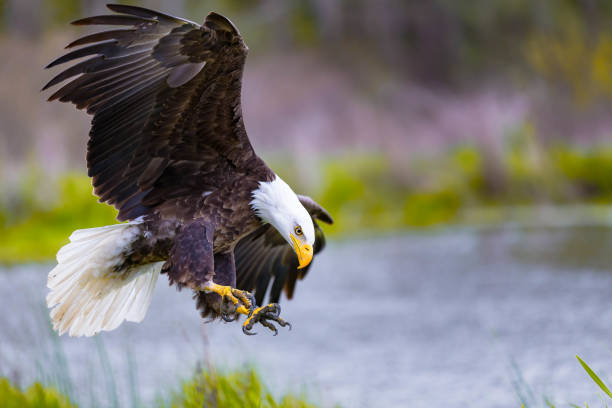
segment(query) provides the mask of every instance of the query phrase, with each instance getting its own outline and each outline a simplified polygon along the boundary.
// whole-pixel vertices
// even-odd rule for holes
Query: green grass
[[[179,390],[173,392],[169,400],[160,403],[159,408],[171,407],[176,408],[225,407],[258,408],[315,408],[315,406],[307,402],[305,397],[292,394],[286,394],[279,399],[275,398],[265,386],[254,369],[245,369],[240,371],[228,372],[204,371],[182,384]]]
[[[612,392],[600,377],[595,373],[593,369],[577,355],[576,356],[580,364],[590,377],[598,386],[608,397],[608,398],[612,399]]]
[[[233,371],[219,371],[212,369],[200,372],[190,379],[185,381],[176,389],[170,392],[168,397],[158,399],[154,405],[158,408],[197,408],[204,407],[231,408],[317,408],[305,396],[288,393],[279,398],[275,398],[263,383],[258,373],[252,367]],[[24,389],[17,387],[6,378],[0,378],[0,405],[4,408],[66,408],[79,407],[67,397],[54,388],[36,383]],[[557,404],[547,397],[536,398],[535,394],[526,383],[518,367],[513,364],[513,378],[512,383],[522,407],[580,407],[580,405],[569,403]],[[589,376],[608,397],[612,399],[612,392],[599,376],[579,357],[579,356],[575,356]],[[134,407],[141,406],[140,402],[133,402]],[[119,407],[115,398],[112,406]]]
[[[45,387],[39,383],[35,383],[24,390],[15,386],[6,378],[0,378],[0,405],[4,408],[68,408],[75,407],[66,396],[63,395],[58,391],[51,387]]]
[[[259,375],[253,368],[225,372],[203,371],[183,383],[166,398],[159,398],[155,405],[159,408],[197,408],[206,407],[229,408],[316,408],[316,406],[308,402],[305,396],[288,393],[278,398],[274,397],[263,383]],[[6,378],[0,378],[0,405],[4,408],[70,408],[80,406],[71,402],[69,398],[53,387],[44,386],[37,382],[25,389],[21,389],[13,384]],[[143,406],[138,402],[132,401],[132,407]],[[111,406],[120,407],[119,403],[114,399]]]
[[[92,194],[92,189],[89,179],[83,175],[67,174],[55,181],[46,179],[42,176],[37,183],[28,183],[26,178],[26,187],[22,186],[16,199],[18,203],[13,210],[4,205],[4,211],[0,211],[0,222],[4,221],[4,227],[0,228],[0,261],[7,263],[17,263],[29,261],[44,261],[52,259],[59,248],[66,243],[71,232],[77,229],[106,225],[116,223],[116,212],[112,207],[97,203],[97,199]],[[54,184],[54,190],[58,192],[57,197],[36,197],[34,192],[49,190],[43,184]]]
[[[514,206],[596,204],[612,204],[612,146],[586,148],[561,146],[545,148],[536,143],[529,126],[524,126],[510,134],[501,157],[493,157],[476,146],[458,146],[443,153],[397,162],[379,154],[355,154],[320,158],[312,164],[311,179],[305,180],[296,163],[290,160],[269,158],[273,168],[299,192],[306,192],[327,208],[336,221],[334,225],[325,227],[326,233],[332,236],[351,236],[410,228],[421,228],[452,223],[477,222],[476,215],[485,223],[505,220],[507,212],[498,210]],[[116,211],[111,207],[97,203],[88,178],[84,175],[70,173],[54,179],[34,170],[32,175],[26,175],[18,188],[5,188],[0,199],[0,262],[9,263],[51,260],[73,230],[115,223]]]
[[[522,408],[566,408],[590,408],[586,402],[582,405],[569,402],[560,403],[556,402],[551,398],[547,396],[539,396],[530,386],[526,381],[519,367],[513,359],[510,360],[511,380],[511,384]],[[608,407],[607,399],[612,399],[612,392],[601,378],[586,362],[576,355],[578,362],[592,380],[607,397],[607,398],[600,396],[601,400],[601,407]]]

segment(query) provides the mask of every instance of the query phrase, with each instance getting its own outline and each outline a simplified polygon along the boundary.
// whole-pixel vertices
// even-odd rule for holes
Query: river
[[[85,405],[109,398],[111,371],[121,406],[128,406],[134,393],[146,403],[191,375],[197,364],[211,360],[216,366],[234,368],[250,362],[257,367],[274,394],[286,391],[306,392],[312,401],[324,406],[363,407],[519,407],[521,395],[530,407],[543,405],[545,396],[561,405],[568,402],[601,406],[600,393],[574,358],[577,353],[600,373],[612,369],[611,337],[612,329],[612,230],[598,227],[566,228],[453,229],[329,243],[303,282],[297,286],[295,300],[283,303],[282,315],[293,324],[293,330],[281,329],[275,338],[258,326],[258,336],[244,337],[239,325],[217,322],[203,325],[188,291],[178,292],[161,277],[145,321],[140,324],[124,323],[118,330],[92,338],[57,338],[49,329],[44,306],[46,274],[52,265],[25,265],[0,270],[0,373],[27,384],[35,378],[58,382],[71,389],[74,396]]]

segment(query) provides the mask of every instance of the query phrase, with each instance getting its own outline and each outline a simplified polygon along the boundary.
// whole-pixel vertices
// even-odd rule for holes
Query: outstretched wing
[[[118,220],[135,219],[168,199],[211,191],[237,172],[260,163],[251,146],[244,128],[240,103],[241,81],[247,48],[235,26],[226,18],[211,12],[202,25],[143,8],[123,5],[107,5],[117,14],[91,17],[75,21],[74,25],[109,25],[126,27],[91,34],[72,42],[67,48],[83,46],[51,62],[48,68],[84,57],[90,57],[57,74],[43,89],[71,79],[48,99],[71,103],[93,115],[87,157],[88,173],[93,180],[94,191],[101,201],[114,205],[119,211]]]
[[[261,305],[272,280],[273,280],[269,294],[269,302],[277,303],[284,288],[287,298],[292,299],[297,279],[302,280],[307,273],[312,263],[303,269],[297,269],[299,264],[295,252],[281,236],[276,229],[269,224],[265,224],[239,241],[234,249],[237,283],[236,287],[243,290],[255,290],[256,302]],[[308,211],[312,217],[315,228],[315,234],[314,255],[319,252],[325,247],[325,238],[322,230],[318,224],[317,220],[330,224],[334,223],[331,216],[319,205],[310,198],[305,196],[298,196],[301,202]]]

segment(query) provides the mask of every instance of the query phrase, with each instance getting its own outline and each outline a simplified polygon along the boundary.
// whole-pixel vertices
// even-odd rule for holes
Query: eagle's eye
[[[298,236],[302,236],[303,234],[303,232],[300,226],[296,226],[294,229],[295,234]]]

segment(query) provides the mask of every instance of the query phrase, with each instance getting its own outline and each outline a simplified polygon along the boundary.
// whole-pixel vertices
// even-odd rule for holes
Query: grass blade
[[[576,357],[584,369],[593,380],[608,396],[608,397],[612,398],[612,393],[609,389],[594,371],[577,355],[576,356]]]

